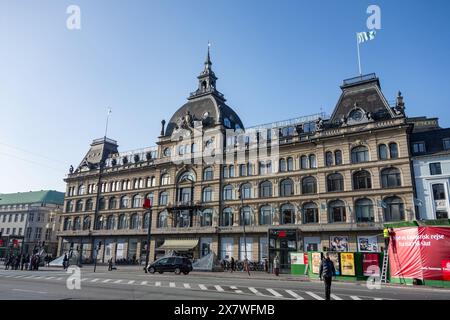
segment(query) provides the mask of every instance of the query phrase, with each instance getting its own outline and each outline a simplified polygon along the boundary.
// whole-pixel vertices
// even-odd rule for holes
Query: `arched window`
[[[86,191],[86,187],[84,185],[80,185],[78,188],[78,195],[84,195]]]
[[[115,220],[113,215],[109,215],[106,220],[106,229],[109,230],[113,230],[115,227]]]
[[[300,157],[300,168],[303,169],[307,169],[308,167],[308,157],[304,155]]]
[[[64,219],[63,230],[66,231],[71,229],[71,222],[70,218],[66,218]]]
[[[336,201],[331,201],[328,206],[329,221],[330,223],[341,222],[346,222],[346,210],[344,202],[340,200],[334,200]]]
[[[260,161],[259,164],[259,175],[264,175],[272,172],[271,161]]]
[[[273,210],[271,206],[265,205],[267,206],[263,206],[260,208],[259,223],[261,225],[272,225],[273,217]]]
[[[206,209],[201,213],[200,220],[200,226],[203,227],[212,226],[212,219],[213,213],[212,209]]]
[[[286,197],[294,195],[294,187],[293,182],[292,180],[288,178],[281,181],[280,186],[280,196],[282,197]]]
[[[100,210],[105,210],[105,204],[106,206],[105,201],[105,200],[102,196],[102,198],[100,198],[98,203],[99,209]]]
[[[205,202],[210,202],[212,201],[212,197],[213,189],[210,187],[206,187],[203,189],[202,196],[202,201]]]
[[[133,208],[141,208],[143,204],[143,199],[141,195],[140,194],[133,196]]]
[[[91,225],[91,218],[89,216],[85,216],[87,217],[84,217],[83,222],[83,230],[89,230]]]
[[[144,188],[144,179],[140,178],[139,179],[139,188]]]
[[[388,168],[381,171],[381,179],[382,187],[385,188],[400,187],[401,185],[401,178],[399,169],[395,168]]]
[[[329,192],[344,191],[344,180],[342,175],[338,173],[334,173],[327,176],[327,191]]]
[[[129,207],[129,197],[127,196],[122,196],[120,200],[120,207],[121,209],[125,209]]]
[[[378,146],[378,150],[379,158],[380,160],[384,160],[388,159],[388,152],[387,148],[385,144],[381,144]]]
[[[73,230],[80,230],[81,228],[81,221],[80,217],[77,217],[74,219]]]
[[[139,227],[139,217],[137,213],[135,213],[131,215],[130,220],[130,228],[133,229],[138,229]]]
[[[164,185],[169,185],[170,183],[170,178],[169,174],[163,174],[161,177],[161,183],[159,184]]]
[[[225,185],[223,191],[223,196],[224,200],[232,200],[233,198],[233,187],[230,185]]]
[[[164,191],[160,193],[159,199],[159,203],[160,207],[162,205],[167,205],[168,201],[168,193]]]
[[[286,160],[283,158],[282,157],[279,161],[279,172],[285,172],[286,170]]]
[[[214,176],[213,168],[212,167],[208,167],[204,169],[203,176],[203,180],[208,181],[213,180]]]
[[[317,187],[316,180],[314,177],[310,176],[302,179],[302,194],[313,194],[317,193]]]
[[[247,176],[247,165],[245,164],[240,164],[239,167],[239,174],[242,178],[242,176]]]
[[[127,221],[126,216],[125,214],[121,214],[119,217],[118,222],[118,229],[126,229],[127,227]]]
[[[307,203],[303,205],[303,222],[304,224],[313,223],[318,223],[319,221],[318,212],[318,208],[316,204],[314,203]]]
[[[179,177],[178,182],[179,183],[187,182],[191,183],[196,181],[195,176],[192,172],[188,171],[186,171]]]
[[[155,193],[151,192],[146,195],[146,199],[149,199],[150,200],[150,204],[153,206],[155,204],[154,201],[154,194]]]
[[[96,229],[99,230],[103,229],[104,227],[103,222],[104,224],[104,221],[103,216],[97,216],[96,221]]]
[[[325,162],[326,166],[332,166],[333,164],[333,153],[331,151],[327,151],[325,154]]]
[[[167,228],[168,226],[168,214],[166,210],[164,210],[158,214],[158,222],[157,227],[160,228]]]
[[[365,189],[369,189],[372,187],[371,184],[371,176],[369,172],[365,170],[360,170],[362,171],[358,171],[353,174],[353,182],[354,190]]]
[[[374,222],[374,210],[372,201],[369,199],[365,198],[363,199],[359,199],[355,202],[356,220],[357,222],[362,223],[370,222]]]
[[[67,201],[66,206],[66,212],[73,212],[73,202],[71,201]]]
[[[138,189],[139,187],[139,181],[136,177],[133,181],[133,187],[134,189]]]
[[[252,185],[249,183],[244,183],[246,184],[242,184],[240,188],[243,200],[244,199],[250,199],[252,197],[251,193],[252,189]]]
[[[233,214],[233,210],[230,208],[225,208],[222,212],[220,223],[221,226],[233,226],[233,221],[234,219]]]
[[[150,213],[148,212],[147,211],[144,215],[142,228],[146,230],[148,229],[149,225]]]
[[[227,166],[223,166],[223,178],[227,178],[229,177],[229,173],[228,168]]]
[[[253,216],[251,212],[251,208],[248,206],[244,206],[246,207],[241,208],[240,217],[240,223],[241,227],[245,222],[246,227],[248,225],[252,225],[253,223]]]
[[[76,212],[81,212],[83,209],[83,202],[82,200],[78,200],[76,203]]]
[[[310,154],[312,155],[309,155],[309,168],[317,168],[316,156],[314,154]]]
[[[273,191],[272,183],[269,181],[265,181],[260,184],[259,193],[259,197],[262,198],[268,197],[272,197],[272,189]]]
[[[404,215],[404,205],[402,200],[398,197],[394,196],[395,197],[391,197],[384,199],[385,206],[384,211],[384,217],[385,221],[399,221],[404,220],[405,216]]]
[[[229,177],[231,178],[235,177],[235,170],[234,165],[230,165],[229,168]]]
[[[395,159],[398,158],[398,145],[395,143],[390,143],[389,145],[390,157],[391,159]]]
[[[291,204],[284,204],[280,209],[280,224],[294,224],[295,222],[295,210],[293,205]]]
[[[287,160],[287,171],[293,171],[294,169],[294,164],[293,159],[292,157],[288,157]]]
[[[86,202],[85,209],[85,211],[92,211],[93,209],[93,201],[92,199],[88,199]]]
[[[108,209],[117,209],[117,202],[116,197],[111,197],[109,200]]]
[[[341,165],[343,162],[342,158],[342,154],[341,150],[336,150],[335,153],[335,165]]]
[[[359,147],[354,147],[351,151],[351,157],[352,163],[360,163],[369,161],[369,152],[367,147],[363,146],[357,146]]]

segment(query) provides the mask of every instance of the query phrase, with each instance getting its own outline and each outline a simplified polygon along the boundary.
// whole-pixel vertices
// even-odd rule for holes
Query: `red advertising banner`
[[[395,277],[414,278],[430,280],[443,280],[445,272],[443,266],[444,261],[450,260],[450,228],[442,227],[411,227],[409,228],[403,228],[395,229],[389,247],[389,256],[391,271],[391,276]]]
[[[376,253],[364,253],[363,256],[363,272],[364,276],[370,276],[374,275],[375,276],[379,276],[380,274],[379,259],[379,255]]]

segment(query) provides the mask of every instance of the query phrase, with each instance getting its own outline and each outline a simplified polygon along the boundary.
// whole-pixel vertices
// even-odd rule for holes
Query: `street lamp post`
[[[243,223],[243,227],[244,245],[244,255],[245,253],[244,267],[247,271],[249,276],[250,276],[250,271],[248,267],[247,245],[246,236],[246,231],[245,229],[246,221],[244,213],[242,188],[242,184],[239,189],[239,196],[241,200],[241,209],[240,211],[241,219]]]
[[[144,206],[142,206],[146,209],[148,209],[149,217],[148,228],[147,237],[146,256],[146,260],[144,268],[145,273],[147,273],[148,272],[147,267],[149,263],[150,248],[151,234],[152,216],[151,203],[150,199],[145,199],[144,202]]]

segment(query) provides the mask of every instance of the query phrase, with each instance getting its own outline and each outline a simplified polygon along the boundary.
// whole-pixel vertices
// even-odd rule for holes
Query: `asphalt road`
[[[140,299],[163,300],[167,299],[184,300],[272,300],[276,299],[287,300],[322,300],[324,296],[323,282],[315,281],[304,281],[271,277],[261,274],[250,277],[243,273],[233,274],[192,272],[188,275],[160,274],[145,274],[140,268],[131,268],[127,270],[107,272],[103,266],[94,273],[92,267],[81,268],[80,289],[69,289],[66,283],[73,284],[77,281],[70,281],[71,274],[65,272],[61,269],[30,271],[0,270],[0,299],[35,299],[63,300],[76,299],[90,300],[97,299]],[[370,290],[363,284],[334,282],[332,288],[332,300],[383,300],[387,299],[416,300],[442,299],[450,300],[450,290],[419,287],[384,287]]]

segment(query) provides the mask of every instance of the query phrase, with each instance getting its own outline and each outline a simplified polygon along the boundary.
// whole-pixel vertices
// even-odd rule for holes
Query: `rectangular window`
[[[16,228],[13,228],[12,231],[12,235],[15,235],[16,233]]]
[[[26,239],[30,240],[31,239],[32,231],[32,227],[28,227],[26,233]]]
[[[441,163],[439,162],[435,163],[430,163],[430,174],[433,175],[438,175],[442,174],[441,165]]]
[[[36,228],[35,236],[34,239],[36,240],[40,240],[41,238],[42,228]]]
[[[416,142],[414,143],[413,144],[413,153],[422,153],[426,151],[425,144],[424,142]]]
[[[18,235],[21,236],[22,236],[22,230],[24,229],[20,228],[19,227]]]
[[[45,239],[46,241],[50,240],[51,236],[52,229],[48,228],[49,229],[46,229]]]
[[[15,214],[14,221],[14,222],[18,222],[19,218],[19,214]]]
[[[444,150],[449,150],[450,148],[450,138],[446,138],[444,139],[443,140],[443,146]]]
[[[6,234],[9,235],[10,231],[10,228],[7,228],[6,230]]]

